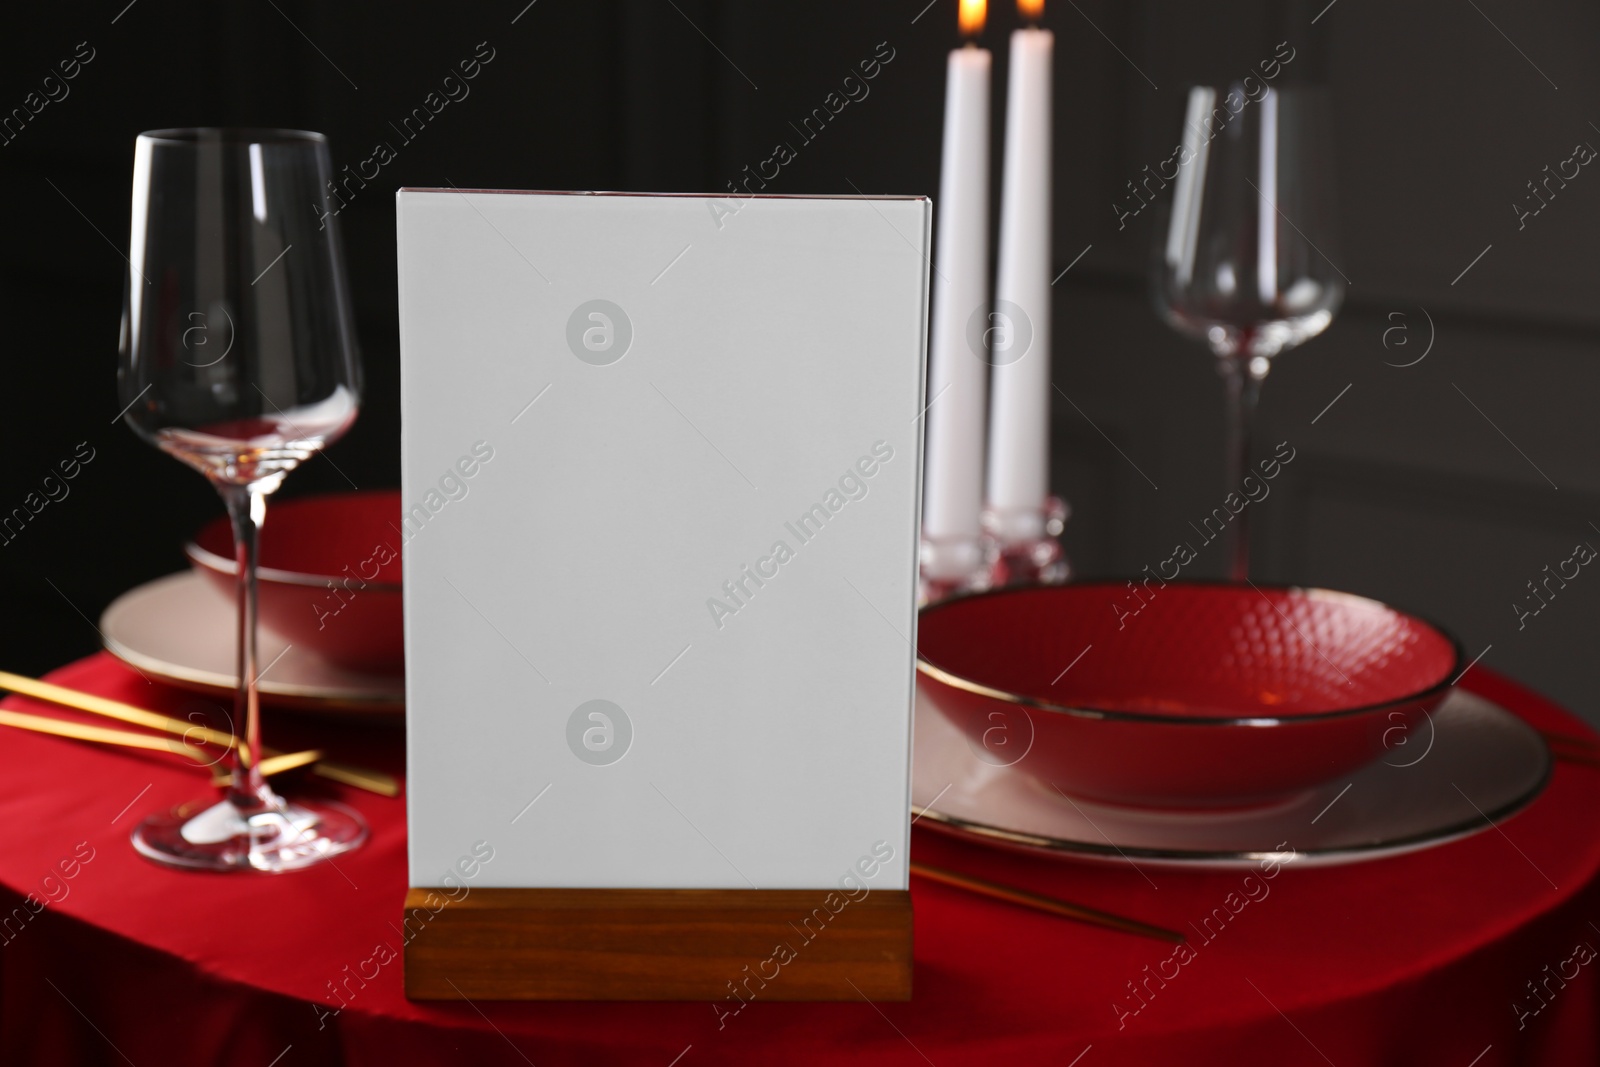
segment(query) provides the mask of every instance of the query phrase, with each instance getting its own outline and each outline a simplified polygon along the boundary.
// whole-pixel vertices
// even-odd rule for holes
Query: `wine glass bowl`
[[[1278,308],[1262,308],[1262,318],[1253,321],[1245,320],[1228,307],[1191,309],[1168,306],[1165,316],[1169,324],[1180,332],[1206,342],[1219,358],[1270,359],[1285,350],[1299,345],[1324,331],[1331,324],[1342,294],[1308,284],[1308,294],[1303,300]],[[1264,377],[1264,369],[1256,376]]]
[[[141,438],[204,474],[222,496],[231,519],[238,602],[238,672],[229,781],[221,801],[200,801],[149,817],[133,831],[138,851],[162,863],[191,869],[283,871],[311,865],[361,845],[366,826],[356,812],[336,803],[287,803],[258,773],[260,734],[256,652],[258,539],[268,497],[294,468],[343,435],[359,411],[361,379],[339,234],[328,200],[332,172],[325,138],[316,132],[209,128],[151,131],[136,139],[129,266],[119,357],[119,385],[125,420]]]
[[[314,132],[266,129],[176,129],[147,132],[136,139],[131,250],[119,377],[128,423],[141,437],[217,481],[241,485],[258,483],[269,493],[288,471],[340,436],[354,420],[359,405],[360,375],[338,231],[325,199],[331,172],[325,137]]]
[[[157,447],[200,471],[214,482],[240,486],[272,484],[274,489],[286,474],[343,434],[357,414],[357,399],[341,385],[338,392],[318,407],[334,409],[324,416],[318,413],[298,414],[293,421],[285,417],[241,419],[228,423],[208,425],[201,429],[166,426],[151,435]]]
[[[1270,357],[1313,338],[1329,326],[1343,299],[1347,281],[1325,253],[1334,251],[1333,177],[1325,91],[1311,86],[1268,88],[1252,102],[1241,87],[1195,86],[1190,89],[1179,158],[1189,157],[1178,169],[1168,227],[1161,235],[1155,291],[1157,310],[1177,331],[1208,343],[1219,357]]]

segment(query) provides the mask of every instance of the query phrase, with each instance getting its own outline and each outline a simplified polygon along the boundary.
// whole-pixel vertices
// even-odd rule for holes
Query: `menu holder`
[[[458,904],[447,904],[406,951],[406,994],[413,999],[658,1000],[729,1001],[729,1011],[748,1000],[909,1000],[911,995],[912,911],[908,890],[881,890],[833,915],[815,891],[774,890],[502,888],[480,890]],[[438,890],[411,889],[406,902],[408,912],[438,904]]]
[[[930,210],[926,198],[521,193],[402,189],[399,202],[410,891],[403,916],[407,996],[426,999],[710,999],[722,1014],[760,1000],[907,1000],[910,996],[909,798]]]

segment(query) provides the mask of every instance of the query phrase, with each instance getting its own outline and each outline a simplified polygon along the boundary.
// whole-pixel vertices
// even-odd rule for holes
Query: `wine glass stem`
[[[1243,494],[1244,479],[1249,472],[1250,455],[1255,425],[1255,419],[1262,376],[1252,372],[1249,358],[1236,355],[1222,357],[1219,368],[1225,380],[1227,437],[1226,450],[1227,493]],[[1234,518],[1230,548],[1229,578],[1241,582],[1249,580],[1249,532],[1250,510],[1246,503]]]
[[[260,736],[258,693],[257,626],[257,574],[259,530],[265,514],[266,495],[253,486],[223,485],[220,489],[228,509],[234,535],[237,582],[237,629],[236,660],[238,677],[235,703],[234,728],[237,744],[231,756],[231,774],[228,797],[237,807],[252,811],[271,804],[272,796],[259,770]]]

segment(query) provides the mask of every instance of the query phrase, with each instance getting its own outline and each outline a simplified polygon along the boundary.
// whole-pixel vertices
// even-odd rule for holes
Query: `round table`
[[[1231,1064],[1573,1064],[1599,1061],[1600,947],[1600,768],[1561,762],[1543,796],[1501,825],[1439,848],[1355,865],[1283,870],[1174,972],[1171,945],[1104,931],[915,879],[915,997],[910,1003],[764,1004],[722,1020],[709,1003],[411,1003],[403,996],[397,925],[406,888],[404,801],[328,787],[367,815],[373,835],[365,849],[315,870],[275,877],[200,875],[160,869],[133,853],[127,833],[143,814],[202,794],[205,777],[175,755],[111,749],[6,729],[0,743],[0,1062],[307,1065],[466,1062],[477,1064],[874,1064]],[[1000,852],[914,829],[914,858],[1181,929],[1237,896],[1245,873],[1091,864]],[[404,762],[400,728],[267,712],[266,736],[279,747],[321,746],[338,757],[399,772]],[[101,654],[56,671],[52,681],[179,714],[211,702],[158,685]],[[1545,729],[1587,735],[1577,719],[1527,690],[1478,666],[1464,684]],[[58,715],[72,714],[12,696],[5,706]]]

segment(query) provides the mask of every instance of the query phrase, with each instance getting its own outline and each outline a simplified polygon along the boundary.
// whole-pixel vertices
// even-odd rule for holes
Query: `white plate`
[[[1409,852],[1479,832],[1527,805],[1543,788],[1550,774],[1550,754],[1538,732],[1511,713],[1473,694],[1457,689],[1401,744],[1358,771],[1271,807],[1202,812],[1173,812],[1110,807],[1071,798],[1018,769],[994,766],[978,758],[962,733],[919,693],[915,729],[913,810],[920,824],[987,843],[1093,860],[1216,867],[1250,867],[1266,857],[1295,850],[1299,863],[1346,863]]]
[[[236,685],[234,606],[197,573],[187,571],[152,581],[120,596],[102,614],[99,627],[106,650],[141,672],[184,687],[218,695],[231,695]],[[404,709],[404,675],[373,675],[354,672],[329,663],[303,647],[294,647],[263,626],[258,636],[261,693],[275,704],[305,709],[394,716]]]

